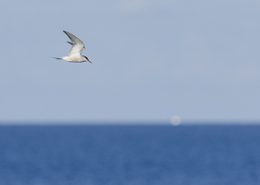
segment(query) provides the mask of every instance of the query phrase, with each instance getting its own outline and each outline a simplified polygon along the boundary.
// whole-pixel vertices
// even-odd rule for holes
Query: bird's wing
[[[72,41],[68,42],[72,45],[72,47],[70,51],[69,55],[77,55],[81,53],[81,52],[85,47],[84,43],[77,37],[71,33],[66,31],[63,31],[69,38]]]

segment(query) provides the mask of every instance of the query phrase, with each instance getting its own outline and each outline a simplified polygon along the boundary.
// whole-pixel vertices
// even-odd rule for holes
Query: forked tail
[[[62,60],[62,58],[57,57],[53,57],[53,58],[58,60]]]

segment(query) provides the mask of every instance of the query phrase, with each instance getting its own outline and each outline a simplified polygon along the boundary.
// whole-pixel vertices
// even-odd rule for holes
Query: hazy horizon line
[[[76,125],[123,125],[121,126],[128,125],[141,125],[139,126],[146,125],[164,126],[171,125],[175,126],[184,125],[188,125],[186,126],[193,125],[260,125],[260,120],[247,120],[249,121],[243,120],[191,120],[181,121],[181,122],[177,124],[173,123],[169,120],[121,120],[123,121],[117,120],[114,121],[112,120],[105,121],[101,120],[85,120],[87,121],[81,120],[83,121],[75,120],[69,120],[65,121],[59,120],[48,120],[44,121],[40,120],[34,120],[36,121],[31,120],[25,121],[27,120],[18,121],[10,120],[6,121],[4,120],[0,120],[0,126],[9,125],[39,125]]]

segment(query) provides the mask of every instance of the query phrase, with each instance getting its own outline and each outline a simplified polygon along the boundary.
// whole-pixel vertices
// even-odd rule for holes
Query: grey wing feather
[[[85,47],[84,43],[77,37],[71,33],[64,30],[63,32],[68,36],[71,41],[68,41],[68,43],[72,45],[72,47],[70,51],[70,55],[76,55],[80,54],[80,53]]]
[[[84,45],[83,41],[82,41],[77,37],[71,33],[64,30],[63,32],[68,36],[71,41],[71,43],[76,44],[80,44]]]

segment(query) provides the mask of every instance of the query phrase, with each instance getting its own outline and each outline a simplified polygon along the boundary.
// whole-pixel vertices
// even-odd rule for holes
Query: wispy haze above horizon
[[[167,120],[174,115],[178,115],[184,120],[224,120],[255,121],[260,120],[260,84],[260,57],[259,52],[260,34],[260,1],[250,0],[223,0],[215,1],[199,0],[195,1],[187,0],[138,0],[90,1],[76,0],[72,2],[67,0],[62,1],[30,1],[5,0],[0,3],[4,8],[0,13],[0,19],[2,26],[0,32],[2,36],[0,71],[0,121],[106,121],[123,120],[127,121],[142,120]],[[60,57],[66,55],[70,46],[66,44],[67,38],[61,30],[68,30],[78,36],[85,42],[87,49],[85,53],[94,64],[74,64],[53,60],[52,57]]]

